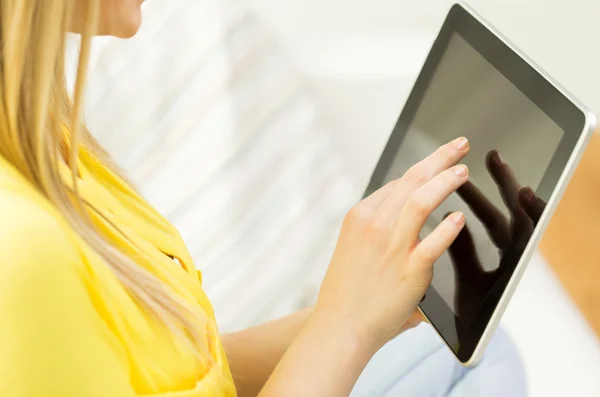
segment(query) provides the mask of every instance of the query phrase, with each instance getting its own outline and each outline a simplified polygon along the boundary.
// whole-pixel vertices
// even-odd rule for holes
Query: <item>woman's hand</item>
[[[443,146],[426,159],[411,168],[402,178],[390,183],[356,205],[348,214],[344,222],[333,257],[323,283],[314,311],[295,340],[284,355],[259,395],[263,397],[288,396],[309,397],[337,397],[348,396],[364,367],[380,347],[403,330],[419,321],[421,317],[413,313],[432,279],[433,263],[452,243],[464,225],[464,216],[460,213],[451,214],[429,235],[420,242],[419,233],[431,212],[469,178],[466,166],[454,166],[468,153],[468,142],[462,138]]]
[[[409,169],[403,177],[388,184],[365,199],[352,208],[345,219],[331,263],[322,285],[314,316],[321,319],[339,332],[352,332],[364,343],[372,343],[378,348],[400,333],[409,318],[421,318],[413,314],[432,279],[434,262],[452,243],[464,225],[463,213],[453,213],[421,242],[418,235],[431,212],[468,179],[468,171],[465,165],[454,166],[469,152],[467,139],[461,138],[443,146],[427,158]]]

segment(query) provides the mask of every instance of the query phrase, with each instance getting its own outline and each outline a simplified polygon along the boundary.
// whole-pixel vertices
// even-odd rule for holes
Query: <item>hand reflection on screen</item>
[[[479,260],[472,237],[467,224],[449,249],[455,273],[457,286],[455,297],[455,307],[461,323],[468,326],[477,314],[496,283],[505,274],[510,274],[516,266],[545,207],[546,203],[534,194],[530,187],[521,187],[511,169],[502,159],[498,151],[494,150],[488,153],[485,160],[487,168],[498,187],[504,203],[508,208],[511,216],[509,221],[502,212],[491,203],[473,183],[468,182],[456,191],[483,224],[494,245],[500,250],[500,265],[496,270],[486,271]]]

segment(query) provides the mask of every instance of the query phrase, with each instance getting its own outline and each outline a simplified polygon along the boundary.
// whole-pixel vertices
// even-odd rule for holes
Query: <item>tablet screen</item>
[[[469,361],[487,327],[536,227],[536,220],[526,214],[517,197],[520,187],[530,187],[543,202],[549,202],[586,126],[585,113],[508,45],[459,5],[454,5],[451,10],[427,58],[373,174],[365,195],[370,194],[388,182],[401,177],[411,166],[429,155],[440,146],[460,136],[469,138],[470,153],[461,161],[469,167],[470,181],[453,194],[432,213],[422,231],[422,238],[435,229],[449,212],[462,211],[466,218],[466,226],[450,249],[435,263],[433,280],[420,306],[438,332],[462,362]]]
[[[470,142],[470,152],[463,162],[469,167],[471,181],[492,204],[510,221],[511,214],[500,193],[499,187],[495,182],[486,166],[486,157],[490,151],[497,150],[504,162],[511,168],[519,183],[536,190],[564,134],[563,130],[457,33],[450,37],[446,50],[439,63],[389,170],[384,179],[384,183],[400,177],[412,165],[428,155],[441,145],[457,137],[466,136]],[[448,212],[464,211],[479,263],[483,271],[490,272],[498,269],[500,262],[500,252],[482,222],[468,205],[457,194],[453,194],[432,214],[423,231],[423,237],[433,230]],[[467,307],[458,308],[457,281],[460,263],[452,263],[461,259],[452,257],[447,253],[435,263],[433,287],[465,328],[469,327],[479,308],[473,302]],[[477,302],[482,303],[488,291],[480,291]],[[462,277],[464,282],[482,282],[476,278]],[[477,289],[482,287],[468,284],[460,288]]]

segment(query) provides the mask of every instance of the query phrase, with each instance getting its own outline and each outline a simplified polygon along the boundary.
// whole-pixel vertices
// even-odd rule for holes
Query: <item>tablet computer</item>
[[[463,161],[469,168],[469,182],[446,200],[429,218],[422,232],[422,238],[435,228],[448,213],[459,210],[465,213],[466,226],[450,249],[435,263],[433,280],[419,307],[433,327],[460,362],[466,366],[474,366],[480,359],[563,191],[595,126],[595,117],[514,46],[466,6],[456,4],[451,8],[416,81],[367,187],[365,197],[390,181],[401,177],[410,166],[424,158],[444,143],[461,136],[469,138],[470,151]],[[530,187],[528,198],[543,206],[535,217],[525,211],[521,193],[522,187]]]

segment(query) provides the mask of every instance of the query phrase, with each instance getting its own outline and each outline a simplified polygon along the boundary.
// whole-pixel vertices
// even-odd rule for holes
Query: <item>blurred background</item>
[[[344,213],[359,200],[413,83],[452,1],[365,0],[147,0],[141,34],[130,40],[96,39],[88,92],[87,123],[152,204],[162,211],[180,230],[204,276],[204,285],[214,304],[221,330],[234,330],[290,312],[313,302],[330,257]],[[594,331],[539,253],[532,261],[502,322],[523,356],[532,397],[600,396],[600,345]],[[600,115],[600,42],[596,25],[600,12],[598,0],[475,0],[467,2],[585,104]],[[73,42],[71,56],[75,56],[77,43]]]

